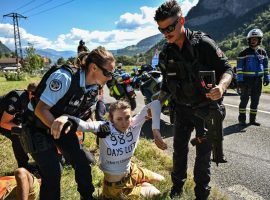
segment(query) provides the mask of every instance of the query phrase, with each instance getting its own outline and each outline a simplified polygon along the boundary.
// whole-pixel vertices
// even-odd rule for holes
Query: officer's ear
[[[97,69],[97,68],[96,64],[92,63],[91,63],[89,67],[92,71],[96,71]]]
[[[182,15],[179,19],[180,24],[182,27],[185,23],[185,19]]]

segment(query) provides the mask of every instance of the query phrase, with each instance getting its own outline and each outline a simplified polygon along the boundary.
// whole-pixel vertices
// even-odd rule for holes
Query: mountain
[[[111,50],[112,53],[116,56],[122,56],[124,55],[129,56],[133,56],[141,53],[145,53],[147,51],[157,43],[163,38],[162,34],[156,34],[158,35],[151,36],[140,41],[135,45],[132,45],[121,49],[115,50]]]
[[[7,47],[0,41],[0,54],[11,53],[11,50]]]
[[[228,34],[232,32],[245,23],[249,22],[250,20],[254,19],[254,15],[260,13],[268,7],[264,5],[270,4],[270,0],[214,0],[199,0],[198,4],[189,11],[186,17],[186,27],[190,28],[194,30],[200,30],[205,32],[211,35],[215,39],[220,41],[225,38]]]
[[[62,58],[66,59],[70,57],[75,57],[77,55],[75,51],[58,51],[51,49],[36,49],[36,53],[42,56],[50,58],[53,61],[51,62],[56,62],[60,57],[64,57]]]

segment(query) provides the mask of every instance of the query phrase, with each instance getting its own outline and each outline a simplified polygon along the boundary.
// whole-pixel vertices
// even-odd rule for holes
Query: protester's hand
[[[212,84],[208,84],[207,86],[209,87],[207,88],[211,88],[209,92],[207,94],[206,92],[206,97],[209,98],[214,101],[219,99],[222,98],[223,95],[225,91],[224,90],[222,87],[223,86],[218,85],[212,88]]]
[[[103,124],[99,127],[99,131],[95,134],[100,138],[106,138],[109,134],[110,136],[111,130],[110,132],[109,122],[107,122]]]
[[[160,131],[157,129],[153,129],[153,134],[155,142],[155,143],[157,146],[159,148],[163,150],[167,149],[167,145],[163,140],[161,136]]]
[[[61,134],[61,132],[64,127],[64,126],[68,121],[68,116],[62,116],[57,118],[56,118],[51,126],[51,134],[54,138],[55,139],[59,139]],[[71,127],[70,128],[71,124],[65,128],[64,132],[67,133],[69,132]]]
[[[264,78],[263,83],[264,86],[268,86],[269,84],[269,80],[265,80]]]

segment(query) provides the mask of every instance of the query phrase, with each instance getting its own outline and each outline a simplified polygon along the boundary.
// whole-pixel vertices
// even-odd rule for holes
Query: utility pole
[[[17,66],[18,67],[19,60],[18,59],[18,52],[20,55],[20,57],[22,61],[23,57],[21,45],[20,35],[18,22],[18,18],[22,18],[26,19],[27,17],[20,15],[22,14],[14,13],[10,13],[2,16],[5,17],[11,17],[13,18],[14,34],[15,47],[15,51]]]

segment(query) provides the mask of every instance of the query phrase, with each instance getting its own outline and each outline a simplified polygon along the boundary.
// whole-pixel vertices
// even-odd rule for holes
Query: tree
[[[68,64],[69,64],[73,65],[75,60],[75,57],[69,57],[66,62]]]
[[[42,57],[34,52],[36,51],[33,45],[29,43],[29,48],[28,46],[25,50],[26,56],[24,61],[23,70],[24,71],[32,74],[35,71],[42,68],[44,64],[44,61]]]
[[[65,59],[62,57],[60,57],[57,61],[57,65],[62,65],[66,63]]]

